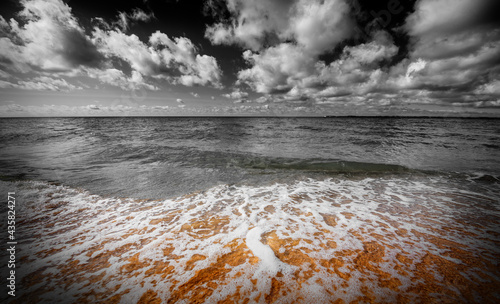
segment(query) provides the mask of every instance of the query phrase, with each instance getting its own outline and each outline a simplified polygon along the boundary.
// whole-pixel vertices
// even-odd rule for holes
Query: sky
[[[372,115],[423,116],[500,116],[500,17],[500,0],[393,0],[383,1],[347,0],[137,0],[133,1],[29,0],[3,0],[0,6],[0,116],[192,116],[275,116]]]

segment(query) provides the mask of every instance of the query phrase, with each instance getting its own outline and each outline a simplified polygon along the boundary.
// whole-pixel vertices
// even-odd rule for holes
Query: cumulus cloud
[[[271,97],[261,97],[260,102],[285,100],[292,103],[314,100],[316,104],[338,103],[354,101],[368,105],[389,106],[402,102],[453,103],[471,104],[479,102],[475,94],[483,94],[490,105],[495,93],[500,57],[500,22],[489,13],[496,5],[493,0],[419,0],[401,28],[392,29],[392,33],[406,31],[410,38],[409,42],[402,50],[395,43],[388,29],[369,32],[365,37],[356,36],[357,26],[354,21],[352,14],[357,12],[352,2],[340,0],[322,1],[252,1],[227,0],[218,2],[208,1],[210,7],[214,13],[223,11],[224,18],[207,28],[205,35],[214,44],[231,44],[243,47],[242,56],[248,66],[237,73],[237,85],[247,85],[253,90]],[[337,55],[328,63],[323,55],[331,55],[334,48]],[[338,49],[350,38],[360,40]]]
[[[227,94],[223,94],[222,96],[227,98],[230,99],[242,99],[248,97],[248,93],[238,89],[233,91],[232,92]]]
[[[284,100],[292,101],[329,96],[350,94],[345,91],[368,91],[375,88],[389,76],[379,67],[383,62],[388,61],[398,53],[399,49],[394,43],[392,37],[385,31],[373,32],[369,41],[357,45],[344,47],[338,59],[328,63],[321,60],[321,55],[329,54],[346,39],[355,37],[356,25],[352,16],[350,4],[344,0],[310,1],[303,0],[274,2],[264,1],[248,1],[226,0],[226,8],[231,16],[230,20],[217,23],[207,28],[206,35],[214,44],[236,44],[248,49],[243,51],[242,55],[249,67],[239,71],[237,84],[245,84],[257,92],[265,94],[280,94]]]
[[[247,84],[258,92],[268,94],[285,93],[290,100],[302,99],[308,96],[313,97],[326,94],[324,90],[329,90],[328,94],[345,94],[346,88],[357,91],[361,89],[359,84],[364,83],[365,90],[375,86],[383,79],[384,73],[377,67],[381,61],[390,59],[397,53],[398,49],[388,34],[384,32],[376,32],[370,42],[365,43],[350,47],[345,47],[341,53],[340,58],[328,64],[309,54],[307,50],[295,44],[285,43],[269,48],[258,54],[248,51],[243,52],[243,56],[252,67],[248,69],[240,71],[238,75],[239,81]]]
[[[350,6],[343,0],[335,0],[317,1],[301,0],[297,2],[294,10],[296,13],[292,16],[290,20],[292,36],[296,39],[297,43],[313,54],[320,54],[326,51],[330,51],[334,47],[340,42],[349,37],[353,32],[354,24],[349,16]]]
[[[354,24],[349,14],[350,10],[349,6],[345,0],[330,0],[322,1],[318,0],[270,1],[260,0],[254,1],[232,0],[225,0],[225,8],[213,1],[208,1],[206,6],[217,14],[222,9],[227,10],[231,16],[230,20],[217,23],[207,28],[205,35],[213,44],[237,44],[254,51],[258,51],[277,42],[285,42],[292,39],[312,53],[320,53],[332,49],[337,43],[351,36]]]
[[[117,86],[125,90],[133,90],[141,88],[157,90],[158,86],[150,83],[162,81],[189,86],[200,85],[209,85],[220,88],[221,71],[214,57],[199,54],[197,49],[188,38],[180,37],[171,39],[166,35],[160,32],[153,33],[147,42],[143,42],[136,35],[123,33],[131,22],[149,20],[155,16],[135,8],[132,13],[120,14],[122,22],[120,27],[113,27],[101,18],[95,18],[96,23],[89,36],[72,13],[71,8],[61,0],[21,0],[22,9],[18,15],[20,20],[12,19],[8,22],[1,16],[0,21],[0,30],[3,34],[0,38],[0,70],[10,70],[16,73],[63,73],[68,76],[87,76],[98,80],[103,83]],[[18,88],[45,87],[41,84],[18,84]],[[124,63],[130,65],[129,69],[123,67]],[[46,86],[49,90],[54,87]]]
[[[268,39],[276,38],[289,35],[287,31],[290,15],[293,5],[292,1],[254,1],[232,0],[226,0],[222,6],[216,1],[207,1],[208,8],[214,12],[214,15],[219,15],[221,10],[227,10],[232,18],[226,22],[217,23],[207,28],[205,36],[215,44],[231,44],[236,43],[255,51],[262,48]]]
[[[197,49],[188,38],[183,37],[171,39],[165,34],[158,31],[152,34],[149,39],[149,45],[141,41],[137,35],[128,35],[118,30],[108,30],[95,28],[93,34],[93,41],[99,48],[99,50],[109,58],[118,58],[128,63],[132,69],[143,75],[170,80],[171,82],[180,83],[187,86],[200,85],[212,85],[216,87],[221,87],[220,83],[221,71],[214,57],[197,54]]]
[[[26,71],[31,67],[46,70],[70,70],[79,66],[98,66],[102,60],[102,56],[88,38],[83,29],[72,14],[70,6],[59,0],[25,0],[21,2],[23,9],[18,14],[22,21],[22,26],[14,19],[10,19],[9,30],[12,38],[3,37],[0,46],[1,62],[14,63],[4,65],[5,67],[19,71]],[[21,45],[15,42],[22,41]]]
[[[404,27],[410,36],[409,62],[404,81],[399,81],[399,85],[404,83],[411,88],[433,92],[440,92],[447,91],[447,95],[440,93],[439,100],[444,101],[451,100],[455,104],[468,104],[474,93],[494,95],[494,88],[495,78],[498,78],[498,65],[500,61],[500,28],[497,20],[488,17],[498,2],[490,0],[459,0],[455,1],[447,0],[420,0],[415,5],[415,11],[407,17]],[[452,91],[461,91],[460,96],[453,96]]]
[[[289,43],[283,43],[267,49],[259,53],[255,53],[249,50],[243,52],[243,57],[252,67],[248,69],[238,72],[238,78],[240,82],[247,83],[251,88],[260,93],[266,93],[287,92],[297,83],[314,72],[315,59],[307,55],[302,47]]]

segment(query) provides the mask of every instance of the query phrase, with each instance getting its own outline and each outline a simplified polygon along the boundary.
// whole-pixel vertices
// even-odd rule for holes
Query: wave
[[[406,173],[427,172],[420,170],[412,169],[402,165],[381,163],[362,162],[333,159],[311,158],[310,159],[286,157],[274,157],[247,153],[208,151],[201,151],[197,149],[191,149],[188,151],[180,151],[176,152],[176,157],[171,157],[170,160],[176,163],[177,159],[188,166],[224,168],[235,168],[268,171],[276,170],[283,171],[292,171],[319,172],[332,174],[343,173]],[[155,159],[156,162],[161,159]]]
[[[29,302],[36,298],[38,303],[114,301],[128,303],[146,301],[215,303],[219,301],[290,302],[312,303],[366,301],[395,302],[403,298],[410,302],[431,301],[445,301],[477,303],[500,298],[494,287],[500,282],[500,273],[496,265],[499,257],[500,217],[499,192],[487,193],[475,192],[437,178],[422,179],[380,178],[307,180],[288,184],[282,183],[256,187],[223,185],[165,200],[146,200],[96,196],[84,190],[41,182],[0,182],[0,189],[15,189],[17,200],[20,267],[16,275],[21,287],[17,302]]]
[[[377,172],[381,173],[408,172],[413,171],[405,166],[398,165],[375,163],[344,161],[334,161],[313,159],[309,160],[281,159],[258,158],[256,159],[246,159],[240,163],[243,168],[264,169],[296,170],[305,171],[319,172],[332,173],[368,173]]]

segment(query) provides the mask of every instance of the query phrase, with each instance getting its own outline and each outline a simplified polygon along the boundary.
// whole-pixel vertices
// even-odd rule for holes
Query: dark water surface
[[[163,198],[208,188],[220,184],[244,183],[254,185],[276,181],[283,182],[311,177],[323,178],[328,176],[386,173],[427,174],[442,174],[459,173],[474,177],[486,175],[497,177],[500,171],[500,119],[385,118],[152,118],[126,117],[122,118],[25,118],[0,120],[0,174],[4,179],[17,178],[55,182],[86,189],[96,194],[142,198]]]

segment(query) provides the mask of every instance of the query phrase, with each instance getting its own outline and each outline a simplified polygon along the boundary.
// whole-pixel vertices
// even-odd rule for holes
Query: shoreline
[[[267,187],[238,187],[222,186],[164,201],[104,198],[71,188],[40,183],[23,183],[23,194],[19,199],[24,216],[18,224],[24,237],[19,253],[19,295],[13,303],[21,303],[26,300],[71,299],[75,302],[144,303],[155,300],[185,302],[251,301],[270,303],[290,300],[314,303],[329,301],[340,303],[361,302],[387,302],[452,301],[456,303],[492,303],[499,299],[500,273],[497,262],[500,258],[500,213],[494,197],[452,188],[446,189],[394,179],[367,179],[356,181],[303,181],[292,184],[278,184]]]

